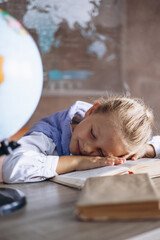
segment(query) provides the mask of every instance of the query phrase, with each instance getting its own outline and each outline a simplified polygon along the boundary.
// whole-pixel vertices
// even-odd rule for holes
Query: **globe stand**
[[[10,213],[19,209],[26,205],[26,198],[24,194],[24,193],[17,189],[7,188],[0,188],[0,216],[2,216],[6,214]]]
[[[8,142],[6,139],[1,142],[0,143],[0,156],[5,155],[3,154],[7,155],[12,154],[13,150],[21,145],[14,141]]]

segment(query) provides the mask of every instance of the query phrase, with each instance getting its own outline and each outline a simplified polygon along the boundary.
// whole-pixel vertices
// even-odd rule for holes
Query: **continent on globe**
[[[0,56],[0,85],[2,83],[4,79],[4,75],[2,69],[3,64],[4,60],[2,56]]]
[[[22,24],[9,14],[1,9],[0,10],[1,15],[3,18],[7,23],[9,27],[10,27],[19,34],[28,34],[27,30],[24,28]]]

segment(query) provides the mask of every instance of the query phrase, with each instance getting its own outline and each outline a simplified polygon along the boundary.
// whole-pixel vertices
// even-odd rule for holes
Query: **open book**
[[[131,219],[160,218],[160,200],[158,191],[152,181],[147,174],[132,174],[130,175],[125,175],[121,176],[119,175],[113,176],[97,177],[87,179],[84,188],[83,188],[77,203],[75,212],[76,216],[82,220],[95,220],[118,219]]]
[[[159,177],[160,175],[160,159],[152,158],[154,159],[148,158],[143,158],[135,161],[129,160],[127,160],[125,164],[112,166],[108,166],[89,170],[80,171],[76,171],[64,174],[59,175],[50,179],[51,181],[55,182],[72,187],[79,189],[82,189],[86,180],[87,179],[91,177],[106,176],[120,175],[124,174],[135,173],[148,173],[151,179],[152,178]]]

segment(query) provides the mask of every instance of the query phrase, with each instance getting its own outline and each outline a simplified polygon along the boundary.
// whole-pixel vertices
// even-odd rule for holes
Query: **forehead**
[[[117,120],[114,116],[110,116],[106,114],[98,114],[98,113],[92,115],[92,121],[91,121],[94,128],[95,133],[97,138],[97,144],[103,149],[104,153],[107,153],[104,155],[112,154],[115,156],[120,156],[126,154],[126,151],[124,143],[123,138],[120,127],[118,124],[118,118]]]

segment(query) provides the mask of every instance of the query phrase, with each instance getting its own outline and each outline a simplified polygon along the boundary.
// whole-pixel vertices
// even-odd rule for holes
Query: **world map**
[[[43,93],[48,95],[59,91],[63,93],[71,94],[77,90],[84,94],[84,90],[88,94],[87,89],[93,93],[98,94],[107,89],[120,88],[120,83],[117,84],[117,78],[119,78],[119,45],[118,45],[120,29],[119,20],[119,9],[121,4],[120,0],[116,1],[112,0],[68,0],[27,0],[23,1],[11,0],[0,0],[0,7],[20,21],[33,37],[39,48],[42,58],[44,74],[44,84]]]
[[[78,27],[82,36],[86,38],[92,39],[93,43],[89,45],[87,50],[89,54],[95,53],[98,58],[102,58],[105,53],[106,53],[107,49],[105,42],[107,38],[103,35],[98,33],[94,24],[92,20],[99,14],[99,7],[101,3],[101,0],[67,0],[63,1],[55,0],[48,0],[44,1],[38,0],[28,0],[27,10],[24,16],[23,20],[23,24],[29,29],[35,29],[37,33],[39,40],[39,46],[43,52],[48,52],[53,44],[54,48],[58,48],[61,44],[60,40],[55,37],[56,32],[59,30],[60,25],[64,22],[66,22],[70,30],[74,31],[74,29]]]

